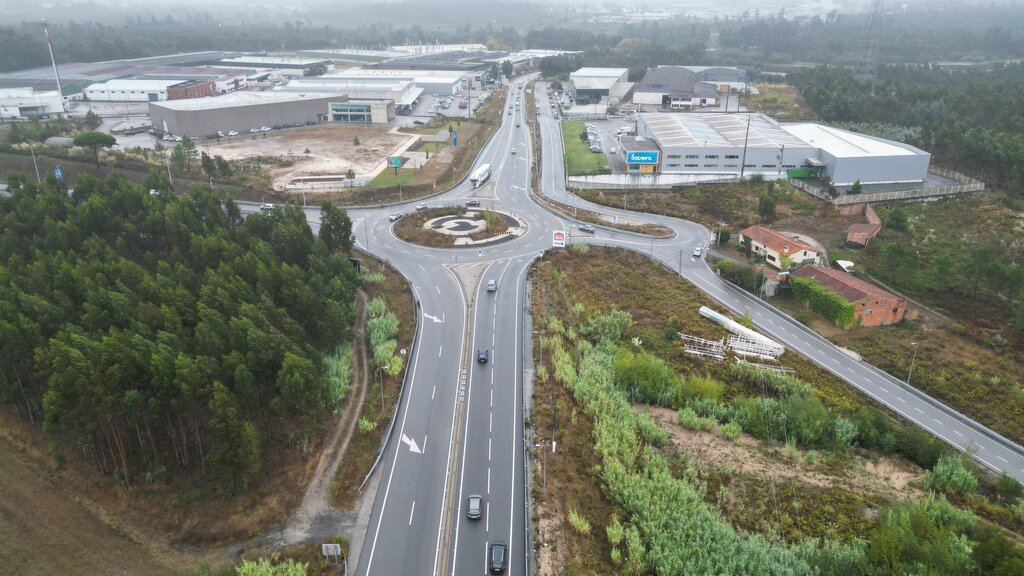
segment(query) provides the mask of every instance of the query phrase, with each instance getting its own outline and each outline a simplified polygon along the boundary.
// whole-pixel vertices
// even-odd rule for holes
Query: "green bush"
[[[856,424],[850,420],[845,418],[839,417],[833,422],[834,440],[834,445],[837,450],[844,450],[852,445],[858,433]]]
[[[643,403],[664,406],[672,406],[675,400],[677,378],[661,359],[647,352],[634,352],[621,348],[616,354],[615,365],[615,381],[626,393],[631,402]]]
[[[943,455],[938,460],[934,467],[924,474],[923,481],[926,488],[948,494],[972,494],[977,490],[978,480],[974,473],[965,464],[963,456]]]
[[[691,375],[681,382],[682,397],[684,401],[695,399],[702,399],[716,401],[720,399],[723,394],[726,386],[721,382],[713,378],[705,376]]]
[[[708,417],[700,417],[690,408],[685,408],[678,413],[679,424],[691,431],[707,431],[713,429],[716,424],[715,419]]]
[[[574,529],[580,534],[586,535],[590,534],[592,527],[588,520],[573,509],[570,508],[568,520]]]
[[[1002,471],[995,484],[995,490],[1002,501],[1012,503],[1019,499],[1024,491],[1024,486],[1013,477]]]
[[[741,427],[737,422],[731,421],[721,426],[721,431],[724,438],[731,441],[737,439],[742,431]]]
[[[844,329],[854,324],[855,304],[846,300],[834,292],[827,289],[813,279],[795,276],[791,277],[792,293],[799,301],[810,306],[815,312]]]

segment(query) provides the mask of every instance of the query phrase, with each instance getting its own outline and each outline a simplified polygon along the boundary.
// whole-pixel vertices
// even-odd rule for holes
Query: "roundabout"
[[[513,240],[525,234],[529,229],[529,225],[524,219],[504,211],[490,210],[477,207],[449,206],[424,209],[399,219],[393,228],[394,235],[405,242],[426,247],[439,248],[457,248],[461,247],[480,248]]]

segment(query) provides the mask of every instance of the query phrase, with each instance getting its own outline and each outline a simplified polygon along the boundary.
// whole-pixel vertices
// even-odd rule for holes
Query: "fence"
[[[609,174],[611,175],[577,176],[567,178],[566,187],[576,189],[607,190],[667,189],[684,186],[692,186],[702,183],[719,183],[740,182],[736,176],[727,176],[683,174]]]
[[[870,203],[931,198],[983,191],[986,183],[974,179],[960,173],[939,167],[934,166],[929,168],[930,173],[960,182],[958,185],[933,187],[896,191],[841,195],[833,199],[822,189],[813,186],[805,182],[787,177],[786,181],[795,187],[819,198],[831,202],[838,207],[860,203]]]

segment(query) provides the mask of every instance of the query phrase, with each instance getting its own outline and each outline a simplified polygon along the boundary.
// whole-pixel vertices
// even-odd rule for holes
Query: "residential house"
[[[876,326],[892,324],[902,321],[907,313],[906,306],[906,298],[900,297],[840,270],[814,266],[806,266],[794,271],[793,276],[815,279],[820,285],[855,304],[854,318],[860,321],[860,326]]]
[[[752,226],[740,231],[742,241],[747,247],[747,255],[756,254],[765,258],[766,262],[777,269],[782,269],[782,257],[787,256],[794,266],[806,262],[816,262],[820,256],[817,249],[806,244],[793,239],[773,230],[759,226]]]

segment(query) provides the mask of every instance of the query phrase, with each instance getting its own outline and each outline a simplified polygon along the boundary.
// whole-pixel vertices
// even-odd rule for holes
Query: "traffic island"
[[[466,247],[479,248],[511,240],[525,233],[528,228],[527,222],[510,213],[460,206],[427,208],[401,218],[394,227],[394,235],[407,242],[423,246],[437,248],[449,248]]]

